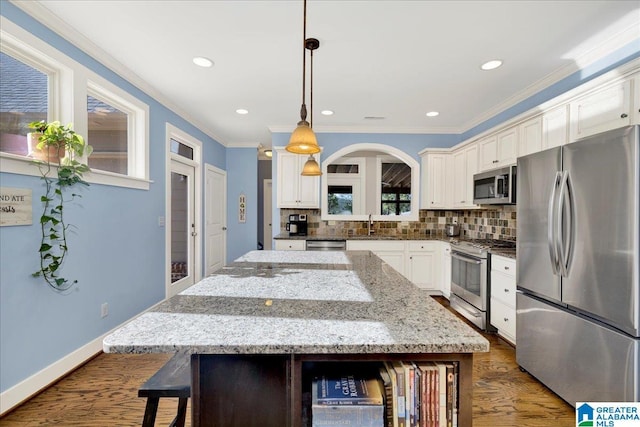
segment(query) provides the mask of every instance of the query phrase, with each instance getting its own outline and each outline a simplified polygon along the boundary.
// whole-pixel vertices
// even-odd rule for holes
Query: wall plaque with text
[[[23,188],[0,187],[0,226],[32,225],[32,190]]]

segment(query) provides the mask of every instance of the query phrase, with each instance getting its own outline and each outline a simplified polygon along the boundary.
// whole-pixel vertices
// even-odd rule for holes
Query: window
[[[353,214],[353,187],[349,185],[328,185],[328,208],[329,214],[342,215],[349,215]]]
[[[88,131],[87,139],[93,148],[93,153],[88,160],[90,168],[122,174],[128,174],[128,115],[117,108],[93,96],[87,95]]]
[[[7,153],[26,156],[30,150],[27,143],[28,124],[34,121],[47,120],[49,108],[49,75],[42,71],[21,61],[6,53],[0,52],[0,151]]]
[[[411,188],[386,188],[383,186],[381,199],[381,211],[382,215],[403,215],[411,212]]]

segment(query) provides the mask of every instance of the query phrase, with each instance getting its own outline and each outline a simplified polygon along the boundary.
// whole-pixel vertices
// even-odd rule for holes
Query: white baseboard
[[[4,414],[42,390],[102,351],[102,341],[105,334],[67,355],[28,378],[8,389],[4,392],[0,393],[0,417]]]
[[[10,388],[0,394],[0,417],[17,406],[52,384],[89,360],[102,351],[103,347],[103,339],[108,335],[125,324],[148,311],[152,311],[156,307],[164,301],[160,301],[148,309],[74,351]]]

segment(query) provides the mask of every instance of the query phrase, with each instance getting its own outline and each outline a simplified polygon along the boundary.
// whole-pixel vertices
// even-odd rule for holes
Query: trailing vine
[[[33,155],[41,160],[33,160],[39,168],[42,179],[45,185],[45,191],[40,199],[43,204],[43,209],[40,217],[41,239],[38,251],[40,259],[40,269],[33,273],[33,277],[43,277],[49,286],[57,290],[65,290],[71,287],[77,280],[70,281],[60,275],[60,270],[68,253],[67,233],[71,225],[65,222],[64,211],[65,204],[83,196],[76,193],[67,194],[70,189],[77,185],[89,186],[83,178],[83,174],[90,170],[88,165],[77,160],[83,156],[88,157],[92,151],[92,147],[86,144],[83,137],[74,132],[70,124],[65,126],[56,121],[49,123],[43,121],[30,123],[29,127],[38,133],[38,142]]]

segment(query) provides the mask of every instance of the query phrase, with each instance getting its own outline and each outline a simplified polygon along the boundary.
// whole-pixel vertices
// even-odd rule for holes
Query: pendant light
[[[310,90],[310,129],[312,129],[313,119],[313,51],[319,47],[319,40],[312,38],[310,38],[305,41],[305,47],[310,50],[311,59]],[[303,168],[301,175],[304,176],[321,176],[322,174],[320,167],[311,153]]]
[[[317,143],[317,139],[309,123],[306,119],[307,115],[306,101],[306,85],[306,49],[313,51],[319,47],[319,41],[316,39],[306,39],[306,0],[304,0],[303,15],[303,65],[302,94],[302,103],[300,113],[300,120],[296,128],[291,135],[289,143],[285,148],[287,151],[298,154],[312,154],[320,152],[321,150]]]

